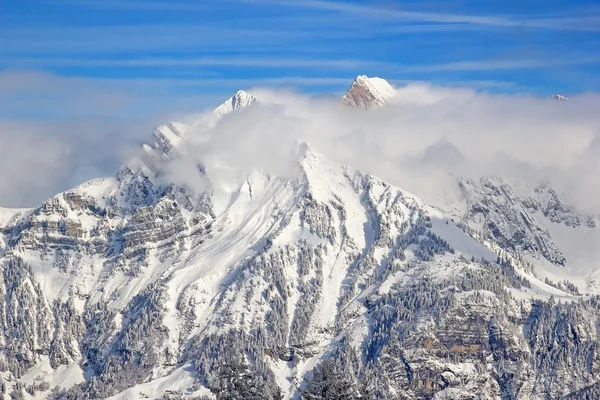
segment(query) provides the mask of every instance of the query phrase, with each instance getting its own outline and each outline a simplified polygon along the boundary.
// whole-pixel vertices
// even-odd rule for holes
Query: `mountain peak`
[[[369,78],[365,75],[359,75],[353,82],[349,89],[342,98],[343,105],[358,106],[366,108],[371,108],[383,106],[390,99],[396,95],[396,90],[384,79],[376,77]]]
[[[248,107],[249,106],[257,101],[255,97],[248,93],[242,90],[238,90],[235,94],[222,104],[214,110],[214,113],[218,115],[218,116],[222,116],[236,110]]]
[[[553,99],[561,101],[568,101],[568,98],[559,94],[554,94],[552,97]]]

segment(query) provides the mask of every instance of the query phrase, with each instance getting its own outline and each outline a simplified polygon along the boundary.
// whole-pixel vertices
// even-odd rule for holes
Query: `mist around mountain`
[[[418,84],[395,88],[382,79],[358,76],[340,102],[260,89],[240,91],[212,112],[158,127],[139,153],[111,176],[92,180],[54,196],[32,209],[0,209],[0,376],[3,396],[15,398],[84,399],[282,399],[435,399],[594,398],[598,396],[600,273],[600,238],[597,197],[598,135],[597,97],[587,95],[565,102],[521,96],[503,96]]]

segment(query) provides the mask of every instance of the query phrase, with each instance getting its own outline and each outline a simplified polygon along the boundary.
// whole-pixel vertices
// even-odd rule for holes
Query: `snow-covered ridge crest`
[[[239,109],[245,108],[256,102],[257,100],[254,96],[242,90],[239,90],[230,98],[212,112],[218,116],[222,116]]]
[[[358,106],[366,108],[372,108],[382,106],[391,99],[396,96],[397,92],[386,80],[378,77],[374,77],[370,78],[364,75],[359,75],[353,82],[349,89],[342,98],[342,102],[347,105],[354,106]]]

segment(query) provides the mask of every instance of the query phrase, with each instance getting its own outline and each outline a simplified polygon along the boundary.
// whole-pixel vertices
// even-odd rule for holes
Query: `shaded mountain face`
[[[530,188],[496,178],[457,181],[463,196],[457,203],[437,204],[418,197],[366,173],[334,163],[305,144],[298,145],[290,176],[276,177],[256,169],[233,170],[221,181],[210,180],[201,191],[167,180],[160,165],[176,160],[191,129],[211,130],[225,114],[261,101],[239,92],[199,126],[172,123],[157,128],[142,160],[124,165],[114,177],[93,180],[51,198],[33,210],[0,209],[0,375],[6,392],[30,398],[74,399],[199,398],[333,398],[434,399],[595,398],[599,392],[597,377],[600,370],[596,263],[599,258],[576,247],[584,240],[600,243],[595,217],[578,213],[549,182]],[[348,93],[357,85],[368,87],[359,76]],[[385,106],[382,95],[372,106]]]

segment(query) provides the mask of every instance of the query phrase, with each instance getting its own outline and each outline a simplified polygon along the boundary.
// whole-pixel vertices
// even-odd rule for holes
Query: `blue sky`
[[[413,81],[427,81],[446,86],[472,87],[482,91],[513,94],[528,93],[542,98],[558,92],[567,96],[586,91],[600,92],[600,5],[597,0],[449,0],[445,1],[345,0],[0,0],[0,171],[11,171],[0,175],[0,206],[34,205],[58,191],[94,177],[112,175],[123,161],[136,153],[157,125],[217,106],[237,90],[255,86],[290,87],[297,91],[340,96],[358,74],[383,77],[398,85]]]
[[[237,89],[255,86],[291,86],[300,91],[338,94],[344,91],[358,74],[383,77],[398,84],[416,80],[454,86],[469,86],[493,92],[526,92],[544,95],[600,90],[600,4],[595,0],[463,0],[432,1],[268,0],[4,0],[0,5],[0,118],[58,117],[115,115],[124,112],[139,114],[179,108],[184,111],[216,104]]]

